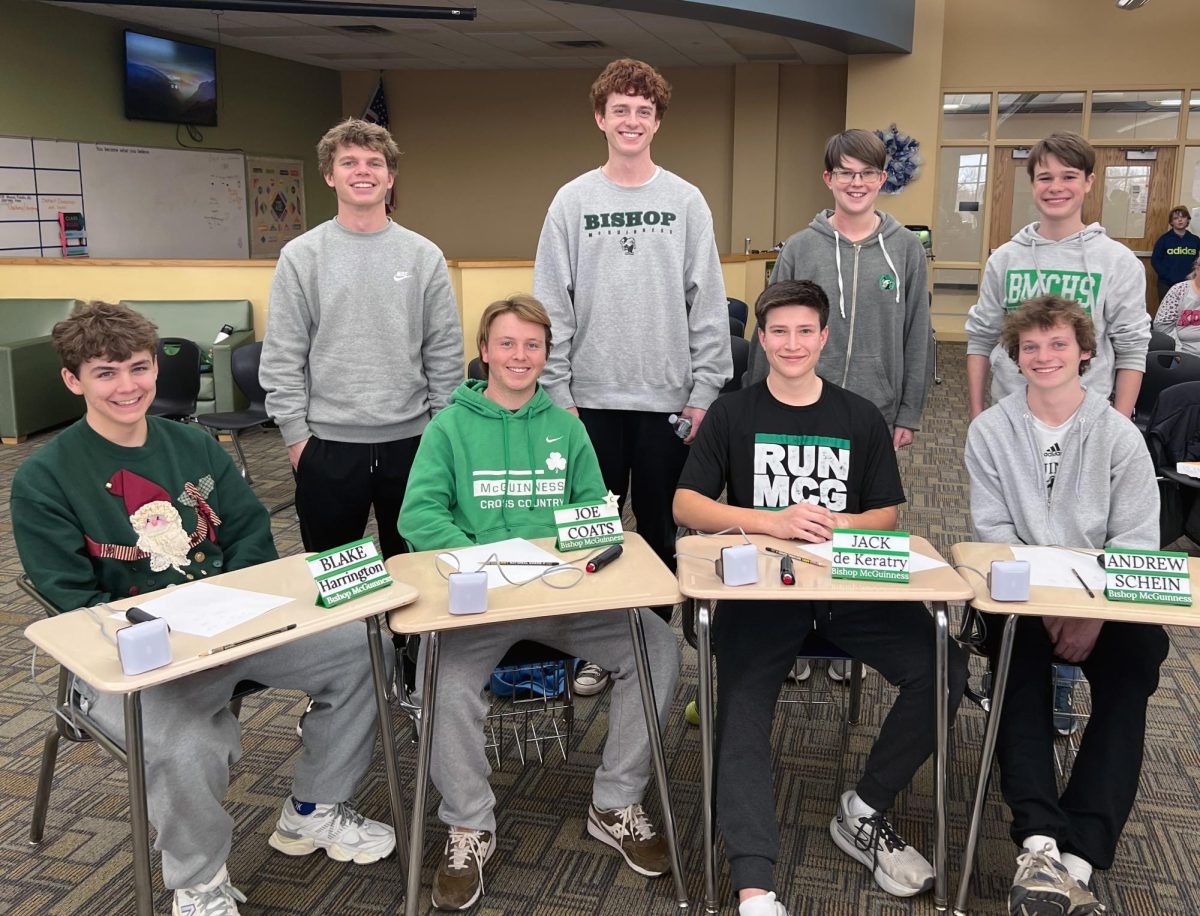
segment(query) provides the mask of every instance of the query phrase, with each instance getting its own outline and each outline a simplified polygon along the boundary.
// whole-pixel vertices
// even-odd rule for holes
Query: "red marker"
[[[597,572],[617,558],[623,553],[623,547],[619,544],[609,547],[593,559],[587,562],[585,566],[586,572],[591,573]]]

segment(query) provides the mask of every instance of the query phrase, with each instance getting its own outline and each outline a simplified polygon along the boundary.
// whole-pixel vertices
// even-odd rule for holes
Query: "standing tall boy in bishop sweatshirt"
[[[1011,241],[998,248],[987,261],[977,303],[970,309],[965,326],[968,335],[967,370],[970,418],[974,419],[986,407],[984,395],[990,368],[992,401],[1025,388],[1025,380],[999,343],[1004,316],[1032,297],[1051,295],[1078,302],[1093,321],[1097,342],[1085,387],[1105,399],[1112,394],[1114,407],[1125,417],[1131,416],[1141,384],[1150,337],[1150,319],[1145,307],[1145,272],[1129,248],[1109,238],[1100,223],[1085,225],[1081,216],[1085,198],[1094,183],[1095,151],[1087,141],[1072,133],[1055,133],[1035,144],[1026,163],[1040,220],[1021,229]]]
[[[727,304],[710,211],[699,189],[653,163],[650,148],[670,99],[670,87],[660,74],[643,62],[626,59],[611,62],[591,89],[596,124],[608,140],[608,162],[561,187],[550,206],[539,241],[534,272],[534,295],[544,304],[552,322],[555,343],[542,382],[553,401],[580,416],[592,440],[606,486],[623,500],[631,487],[637,530],[672,571],[676,527],[671,514],[672,496],[691,444],[708,408],[732,374]],[[586,695],[604,689],[605,673],[585,665],[575,686]],[[690,433],[681,441],[667,418],[674,413],[691,421]]]
[[[268,411],[280,427],[296,480],[296,506],[305,550],[325,551],[361,537],[373,506],[384,556],[405,552],[395,526],[420,436],[432,413],[445,406],[462,375],[463,357],[461,327],[443,255],[433,243],[389,220],[384,200],[395,179],[399,150],[386,128],[351,118],[328,131],[317,146],[320,170],[337,197],[338,215],[287,244],[281,253],[272,288],[260,373]]]

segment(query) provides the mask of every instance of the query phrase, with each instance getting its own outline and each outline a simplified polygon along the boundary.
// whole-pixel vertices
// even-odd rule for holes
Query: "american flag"
[[[387,129],[389,128],[389,119],[383,82],[381,75],[371,99],[363,114],[362,119],[371,123],[377,124]]]

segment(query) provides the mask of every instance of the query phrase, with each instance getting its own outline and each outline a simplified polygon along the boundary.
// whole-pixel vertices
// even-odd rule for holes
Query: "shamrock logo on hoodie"
[[[547,468],[553,471],[565,471],[567,466],[567,462],[560,452],[555,451],[550,453],[546,460],[546,464]]]

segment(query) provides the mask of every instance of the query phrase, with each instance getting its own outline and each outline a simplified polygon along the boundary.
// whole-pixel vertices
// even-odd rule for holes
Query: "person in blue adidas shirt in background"
[[[1176,206],[1169,213],[1170,229],[1157,239],[1152,253],[1151,262],[1157,276],[1157,288],[1160,304],[1172,286],[1190,277],[1195,260],[1200,254],[1200,238],[1188,230],[1191,218],[1187,207]]]

